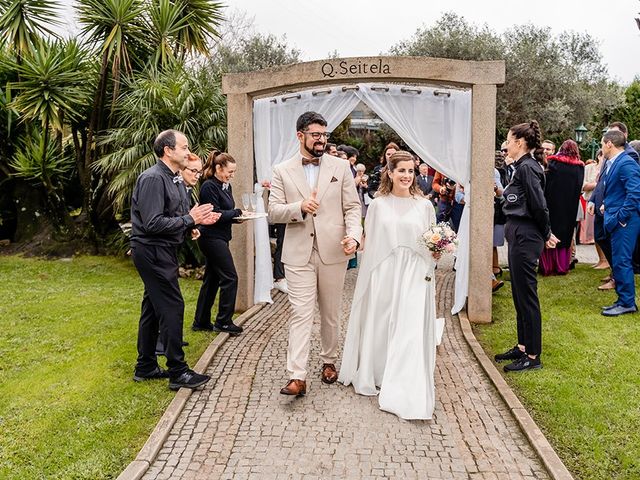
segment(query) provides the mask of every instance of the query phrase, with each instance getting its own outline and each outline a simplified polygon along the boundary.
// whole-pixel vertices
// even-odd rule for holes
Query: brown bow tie
[[[318,166],[319,164],[319,158],[314,157],[314,158],[309,159],[309,158],[302,157],[302,165],[305,166],[311,164]]]

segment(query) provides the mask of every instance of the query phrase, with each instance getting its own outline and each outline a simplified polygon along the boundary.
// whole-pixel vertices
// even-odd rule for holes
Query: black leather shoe
[[[194,389],[201,386],[205,384],[209,381],[211,377],[207,375],[199,374],[192,370],[188,370],[175,379],[170,379],[169,384],[169,388],[172,390],[178,390],[181,388],[185,388]]]
[[[210,322],[209,324],[203,325],[199,325],[193,324],[192,326],[192,330],[195,331],[214,331],[214,327]]]
[[[505,372],[512,372],[523,371],[533,369],[538,369],[543,368],[539,356],[533,359],[525,354],[523,357],[503,367]]]
[[[525,352],[521,351],[517,345],[509,350],[501,354],[495,354],[494,358],[496,362],[508,360],[517,360],[525,356],[526,356]]]
[[[235,323],[231,322],[225,325],[213,324],[213,330],[217,332],[228,333],[232,336],[237,336],[243,332],[243,328],[234,324]]]
[[[162,379],[169,378],[169,375],[167,371],[158,366],[157,368],[150,373],[140,374],[134,371],[133,381],[140,382],[149,380]]]

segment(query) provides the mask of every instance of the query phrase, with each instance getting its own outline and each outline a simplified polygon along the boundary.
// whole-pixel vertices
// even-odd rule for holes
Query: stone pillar
[[[254,184],[253,120],[253,103],[251,97],[244,93],[227,94],[228,153],[237,161],[237,171],[233,180],[234,197],[237,208],[242,208],[241,197],[243,192],[252,192]],[[254,304],[254,246],[253,223],[249,221],[239,225],[233,225],[233,237],[230,246],[239,279],[238,291],[235,311],[244,312]]]
[[[472,134],[471,157],[471,184],[470,239],[469,286],[467,311],[470,321],[476,323],[491,323],[492,294],[491,289],[491,277],[493,225],[493,174],[494,170],[495,138],[496,85],[476,85],[472,89]]]

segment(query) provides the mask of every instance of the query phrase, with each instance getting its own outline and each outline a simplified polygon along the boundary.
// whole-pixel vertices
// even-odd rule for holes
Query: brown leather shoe
[[[611,280],[598,287],[599,290],[607,290],[614,289],[615,287],[615,280],[611,279]]]
[[[322,369],[322,373],[321,378],[323,383],[328,384],[332,384],[337,381],[338,375],[334,364],[324,363]]]
[[[280,390],[280,394],[287,395],[304,396],[306,393],[306,382],[302,380],[296,379],[291,379],[285,387]]]

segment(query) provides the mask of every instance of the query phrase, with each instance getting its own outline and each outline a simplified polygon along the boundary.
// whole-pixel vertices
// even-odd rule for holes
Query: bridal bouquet
[[[423,246],[432,252],[440,254],[445,253],[455,253],[458,243],[457,235],[447,222],[440,222],[440,223],[433,225],[419,237],[419,244]]]
[[[418,243],[433,253],[440,255],[443,253],[454,253],[456,250],[458,242],[457,235],[447,222],[441,222],[433,225],[419,236]],[[430,282],[432,279],[433,271],[429,271],[425,277],[425,281]]]

